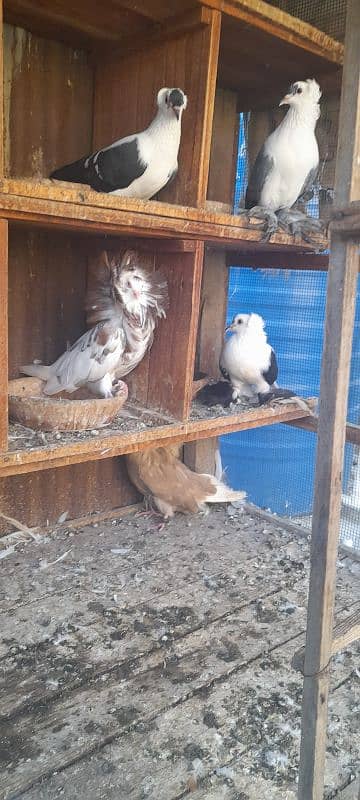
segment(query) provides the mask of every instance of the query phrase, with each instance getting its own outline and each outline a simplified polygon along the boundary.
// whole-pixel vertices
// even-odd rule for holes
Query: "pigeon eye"
[[[242,320],[240,318],[237,323],[239,325],[241,325],[242,324]]]
[[[296,91],[297,94],[301,94],[303,90],[302,89],[301,87],[298,87]]]

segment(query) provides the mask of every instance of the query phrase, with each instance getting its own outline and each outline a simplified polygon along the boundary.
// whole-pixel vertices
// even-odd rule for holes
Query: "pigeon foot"
[[[249,223],[249,228],[261,228],[264,232],[261,241],[267,242],[278,229],[278,219],[276,213],[269,209],[261,206],[255,206],[247,211],[248,219],[254,217],[262,221],[259,223]]]
[[[318,243],[313,237],[314,234],[319,234],[324,233],[326,227],[323,220],[307,216],[304,212],[294,209],[284,210],[278,212],[278,222],[280,227],[287,233],[294,236],[295,240],[302,240],[309,244],[316,246]]]

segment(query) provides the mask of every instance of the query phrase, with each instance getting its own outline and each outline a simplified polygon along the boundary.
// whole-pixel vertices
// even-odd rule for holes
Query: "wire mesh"
[[[227,321],[231,320],[235,313],[258,313],[265,319],[268,338],[277,355],[279,366],[278,384],[306,397],[319,395],[320,376],[325,312],[327,273],[323,271],[279,270],[256,270],[245,267],[231,267],[230,274]],[[236,488],[245,488],[251,502],[276,514],[288,517],[305,526],[311,525],[316,448],[316,435],[284,425],[276,425],[232,434],[222,439],[222,456],[230,484]],[[341,525],[341,537],[346,544],[360,550],[360,449],[348,443],[345,449]],[[358,286],[348,406],[348,421],[360,425],[360,280]]]
[[[269,4],[273,5],[290,14],[305,21],[334,38],[340,41],[344,41],[345,29],[346,5],[346,0],[268,0]]]

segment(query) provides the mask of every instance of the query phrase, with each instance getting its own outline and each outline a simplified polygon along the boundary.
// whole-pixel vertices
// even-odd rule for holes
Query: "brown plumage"
[[[244,499],[247,494],[243,491],[234,491],[212,475],[195,473],[179,460],[177,453],[178,447],[174,447],[160,447],[126,455],[126,462],[129,478],[140,492],[156,506],[165,519],[174,516],[175,512],[194,514],[206,508],[206,503],[218,503]]]

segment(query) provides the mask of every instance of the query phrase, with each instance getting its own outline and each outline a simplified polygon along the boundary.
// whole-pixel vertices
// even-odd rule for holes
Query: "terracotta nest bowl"
[[[107,399],[94,397],[85,389],[81,389],[72,394],[62,393],[52,396],[44,395],[42,389],[43,383],[40,379],[28,377],[9,381],[8,392],[9,416],[12,420],[35,430],[50,431],[80,431],[100,428],[110,423],[115,417],[126,402],[128,394],[127,384],[123,383],[123,389],[115,397]]]

